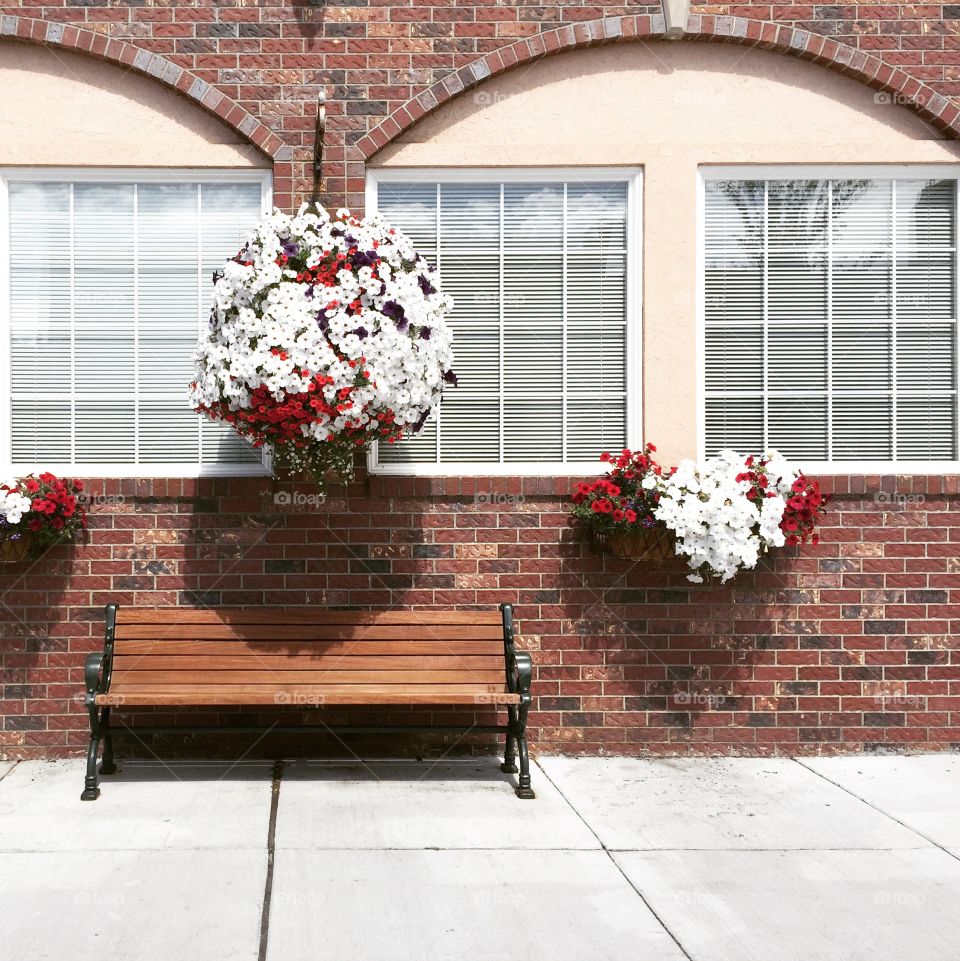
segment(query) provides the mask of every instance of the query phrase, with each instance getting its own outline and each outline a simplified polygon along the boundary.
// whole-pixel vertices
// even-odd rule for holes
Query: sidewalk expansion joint
[[[593,835],[603,851],[616,869],[639,898],[688,961],[693,961],[691,956],[677,936],[668,926],[637,886],[626,873],[613,855],[581,813],[566,796],[556,782],[551,779],[545,769],[537,765],[539,775],[545,778],[557,791],[566,804],[573,810],[584,825]]]
[[[271,802],[268,826],[267,847],[267,868],[262,911],[261,916],[258,961],[266,961],[268,944],[270,912],[272,896],[276,843],[276,829],[278,813],[280,791],[284,766],[284,761],[279,759],[274,762],[271,791]]]
[[[896,817],[876,804],[860,796],[848,788],[834,781],[825,775],[807,765],[799,758],[792,759],[806,770],[858,800],[940,850],[955,859],[960,860],[960,855],[951,850],[932,838]]]

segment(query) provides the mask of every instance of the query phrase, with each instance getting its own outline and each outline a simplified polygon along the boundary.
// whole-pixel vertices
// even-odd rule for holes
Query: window
[[[754,452],[769,446],[803,462],[948,462],[958,460],[956,363],[957,181],[947,170],[871,168],[864,170],[806,170],[791,168],[766,173],[714,170],[704,174],[704,444],[707,456],[727,447]]]
[[[9,171],[0,181],[0,204],[5,205],[9,251],[0,251],[0,280],[6,288],[2,309],[8,326],[1,366],[10,405],[0,437],[0,458],[21,474],[36,467],[116,475],[249,473],[262,471],[262,456],[225,425],[214,424],[192,412],[187,396],[198,332],[209,317],[213,272],[240,247],[244,234],[257,224],[267,199],[268,180],[261,171],[185,173]]]
[[[639,173],[585,170],[574,172],[457,172],[437,182],[435,171],[379,171],[371,175],[368,204],[410,235],[420,252],[438,267],[444,287],[455,299],[451,316],[458,387],[447,392],[438,412],[417,435],[393,446],[382,445],[374,457],[374,470],[440,473],[454,465],[458,473],[549,472],[565,465],[594,467],[604,449],[621,449],[639,429],[639,413],[631,407],[639,401],[639,325],[634,304],[639,258],[636,243]]]

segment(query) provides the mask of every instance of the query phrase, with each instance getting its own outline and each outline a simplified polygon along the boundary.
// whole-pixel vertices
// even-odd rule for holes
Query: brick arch
[[[109,38],[101,34],[71,25],[18,16],[0,16],[0,38],[34,43],[88,55],[150,77],[179,94],[186,97],[233,129],[274,161],[290,161],[292,153],[291,148],[259,120],[234,101],[190,71],[161,56],[123,40]]]
[[[897,99],[937,128],[960,140],[960,107],[907,73],[855,48],[809,32],[771,22],[732,16],[693,15],[687,19],[684,39],[729,42],[781,51],[837,70]],[[441,80],[398,108],[356,144],[362,164],[404,131],[450,99],[492,77],[525,63],[562,51],[646,38],[663,40],[665,28],[663,15],[623,15],[553,29],[513,43],[476,60]]]

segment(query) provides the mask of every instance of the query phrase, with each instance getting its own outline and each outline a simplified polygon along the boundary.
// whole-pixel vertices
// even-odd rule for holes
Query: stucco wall
[[[619,165],[643,168],[643,348],[644,436],[655,439],[668,462],[697,454],[697,330],[697,167],[712,164],[870,163],[950,163],[960,158],[960,148],[901,105],[855,81],[774,52],[728,46],[634,44],[572,52],[531,64],[486,82],[439,108],[376,155],[371,167],[429,167],[431,177],[446,167]]]
[[[0,165],[158,167],[269,167],[269,162],[257,149],[224,124],[155,81],[101,61],[65,51],[0,40]]]

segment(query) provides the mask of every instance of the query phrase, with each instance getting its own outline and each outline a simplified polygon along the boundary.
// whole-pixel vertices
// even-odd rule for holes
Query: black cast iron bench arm
[[[529,765],[529,755],[526,734],[527,719],[531,703],[532,659],[529,653],[516,650],[514,643],[513,612],[511,604],[500,605],[503,621],[506,680],[509,692],[521,695],[519,705],[508,707],[509,724],[503,763],[500,768],[504,773],[518,774],[516,759],[520,761],[517,796],[523,798],[533,798]]]
[[[82,800],[95,800],[100,794],[96,765],[100,741],[105,742],[100,774],[110,774],[115,772],[112,736],[110,728],[110,707],[98,708],[96,697],[109,691],[112,676],[117,604],[111,603],[106,605],[106,615],[104,651],[87,655],[84,671],[86,693],[85,702],[89,717],[91,733],[89,742],[84,792],[80,795]]]

